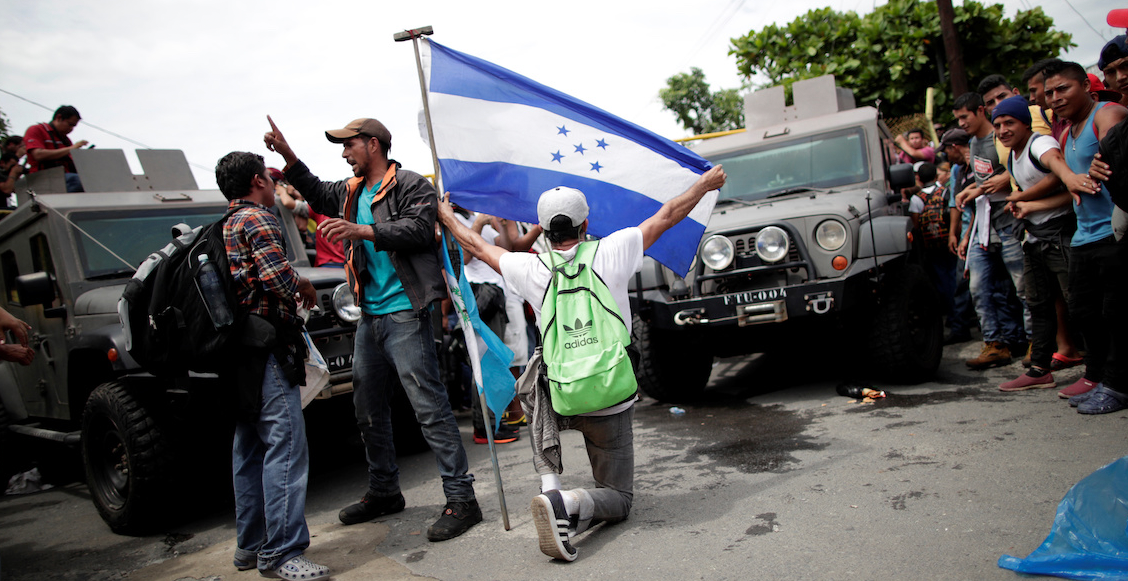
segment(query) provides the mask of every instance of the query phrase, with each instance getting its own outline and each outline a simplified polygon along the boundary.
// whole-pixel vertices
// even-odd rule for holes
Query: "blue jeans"
[[[400,494],[399,475],[392,435],[390,400],[398,377],[414,410],[424,437],[435,454],[447,502],[469,501],[475,498],[466,452],[448,399],[446,387],[441,383],[430,310],[402,311],[376,317],[364,315],[357,327],[354,350],[353,371],[354,402],[357,419],[369,466],[369,493],[381,497]]]
[[[287,560],[303,553],[310,543],[310,537],[304,513],[309,459],[299,388],[286,380],[274,356],[270,355],[267,361],[262,384],[262,409],[257,422],[237,421],[233,447],[233,481],[235,494],[237,542],[236,559],[250,562],[256,555],[259,570],[274,569]]]
[[[71,193],[83,192],[85,191],[79,175],[75,173],[65,173],[66,192]]]
[[[970,274],[970,290],[985,342],[1000,342],[1009,345],[1015,345],[1027,342],[1031,328],[1029,317],[1025,316],[1023,277],[1024,255],[1020,242],[1013,237],[1010,227],[997,231],[1003,243],[985,248],[973,242],[969,246],[967,257]],[[1020,300],[1017,306],[1009,297],[1012,288]]]
[[[965,260],[957,259],[955,270],[955,290],[951,315],[947,321],[951,336],[962,336],[970,334],[971,328],[975,325],[977,320],[972,303],[969,287],[969,281],[965,274]]]

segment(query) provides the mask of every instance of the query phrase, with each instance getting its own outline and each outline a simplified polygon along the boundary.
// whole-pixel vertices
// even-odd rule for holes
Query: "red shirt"
[[[27,151],[27,159],[30,174],[38,171],[60,166],[64,167],[66,173],[77,173],[73,160],[69,154],[64,158],[40,161],[36,160],[32,153],[36,149],[60,149],[71,146],[72,142],[67,136],[59,134],[50,123],[39,123],[28,128],[24,136],[24,141]]]
[[[345,262],[345,257],[343,249],[343,243],[339,240],[335,245],[327,240],[322,232],[318,229],[315,236],[315,243],[316,257],[314,266],[321,266],[327,263],[335,263],[343,265]],[[318,226],[329,218],[309,208],[309,216]]]

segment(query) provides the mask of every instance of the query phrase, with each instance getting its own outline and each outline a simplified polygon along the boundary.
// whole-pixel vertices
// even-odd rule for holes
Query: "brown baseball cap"
[[[369,118],[361,118],[353,121],[348,124],[342,129],[327,130],[325,133],[328,140],[334,143],[342,143],[351,138],[361,135],[365,135],[376,138],[377,140],[390,146],[391,142],[391,135],[387,128],[378,120]]]
[[[953,128],[943,134],[939,148],[942,152],[947,146],[958,145],[967,145],[972,137],[965,131],[959,128]]]

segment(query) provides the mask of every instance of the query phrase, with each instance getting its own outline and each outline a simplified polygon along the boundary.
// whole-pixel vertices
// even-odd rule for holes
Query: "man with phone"
[[[77,109],[70,105],[63,105],[56,110],[51,121],[33,125],[26,130],[24,137],[30,174],[56,167],[64,167],[67,192],[84,192],[83,187],[73,160],[70,154],[74,150],[89,145],[85,139],[72,144],[68,136],[78,124],[81,118]]]

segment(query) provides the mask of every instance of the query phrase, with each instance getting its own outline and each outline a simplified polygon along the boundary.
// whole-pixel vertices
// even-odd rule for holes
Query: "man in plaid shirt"
[[[234,212],[225,224],[223,233],[240,312],[249,315],[242,343],[247,352],[234,375],[243,404],[236,426],[232,455],[236,511],[237,547],[233,563],[239,571],[257,567],[262,576],[294,580],[322,579],[330,574],[328,568],[311,562],[302,555],[311,542],[304,514],[309,459],[298,384],[302,379],[301,332],[302,322],[297,313],[297,301],[315,305],[315,292],[310,280],[300,277],[287,261],[284,242],[278,222],[268,209],[274,204],[274,184],[260,155],[235,151],[222,158],[216,166],[216,181]]]

